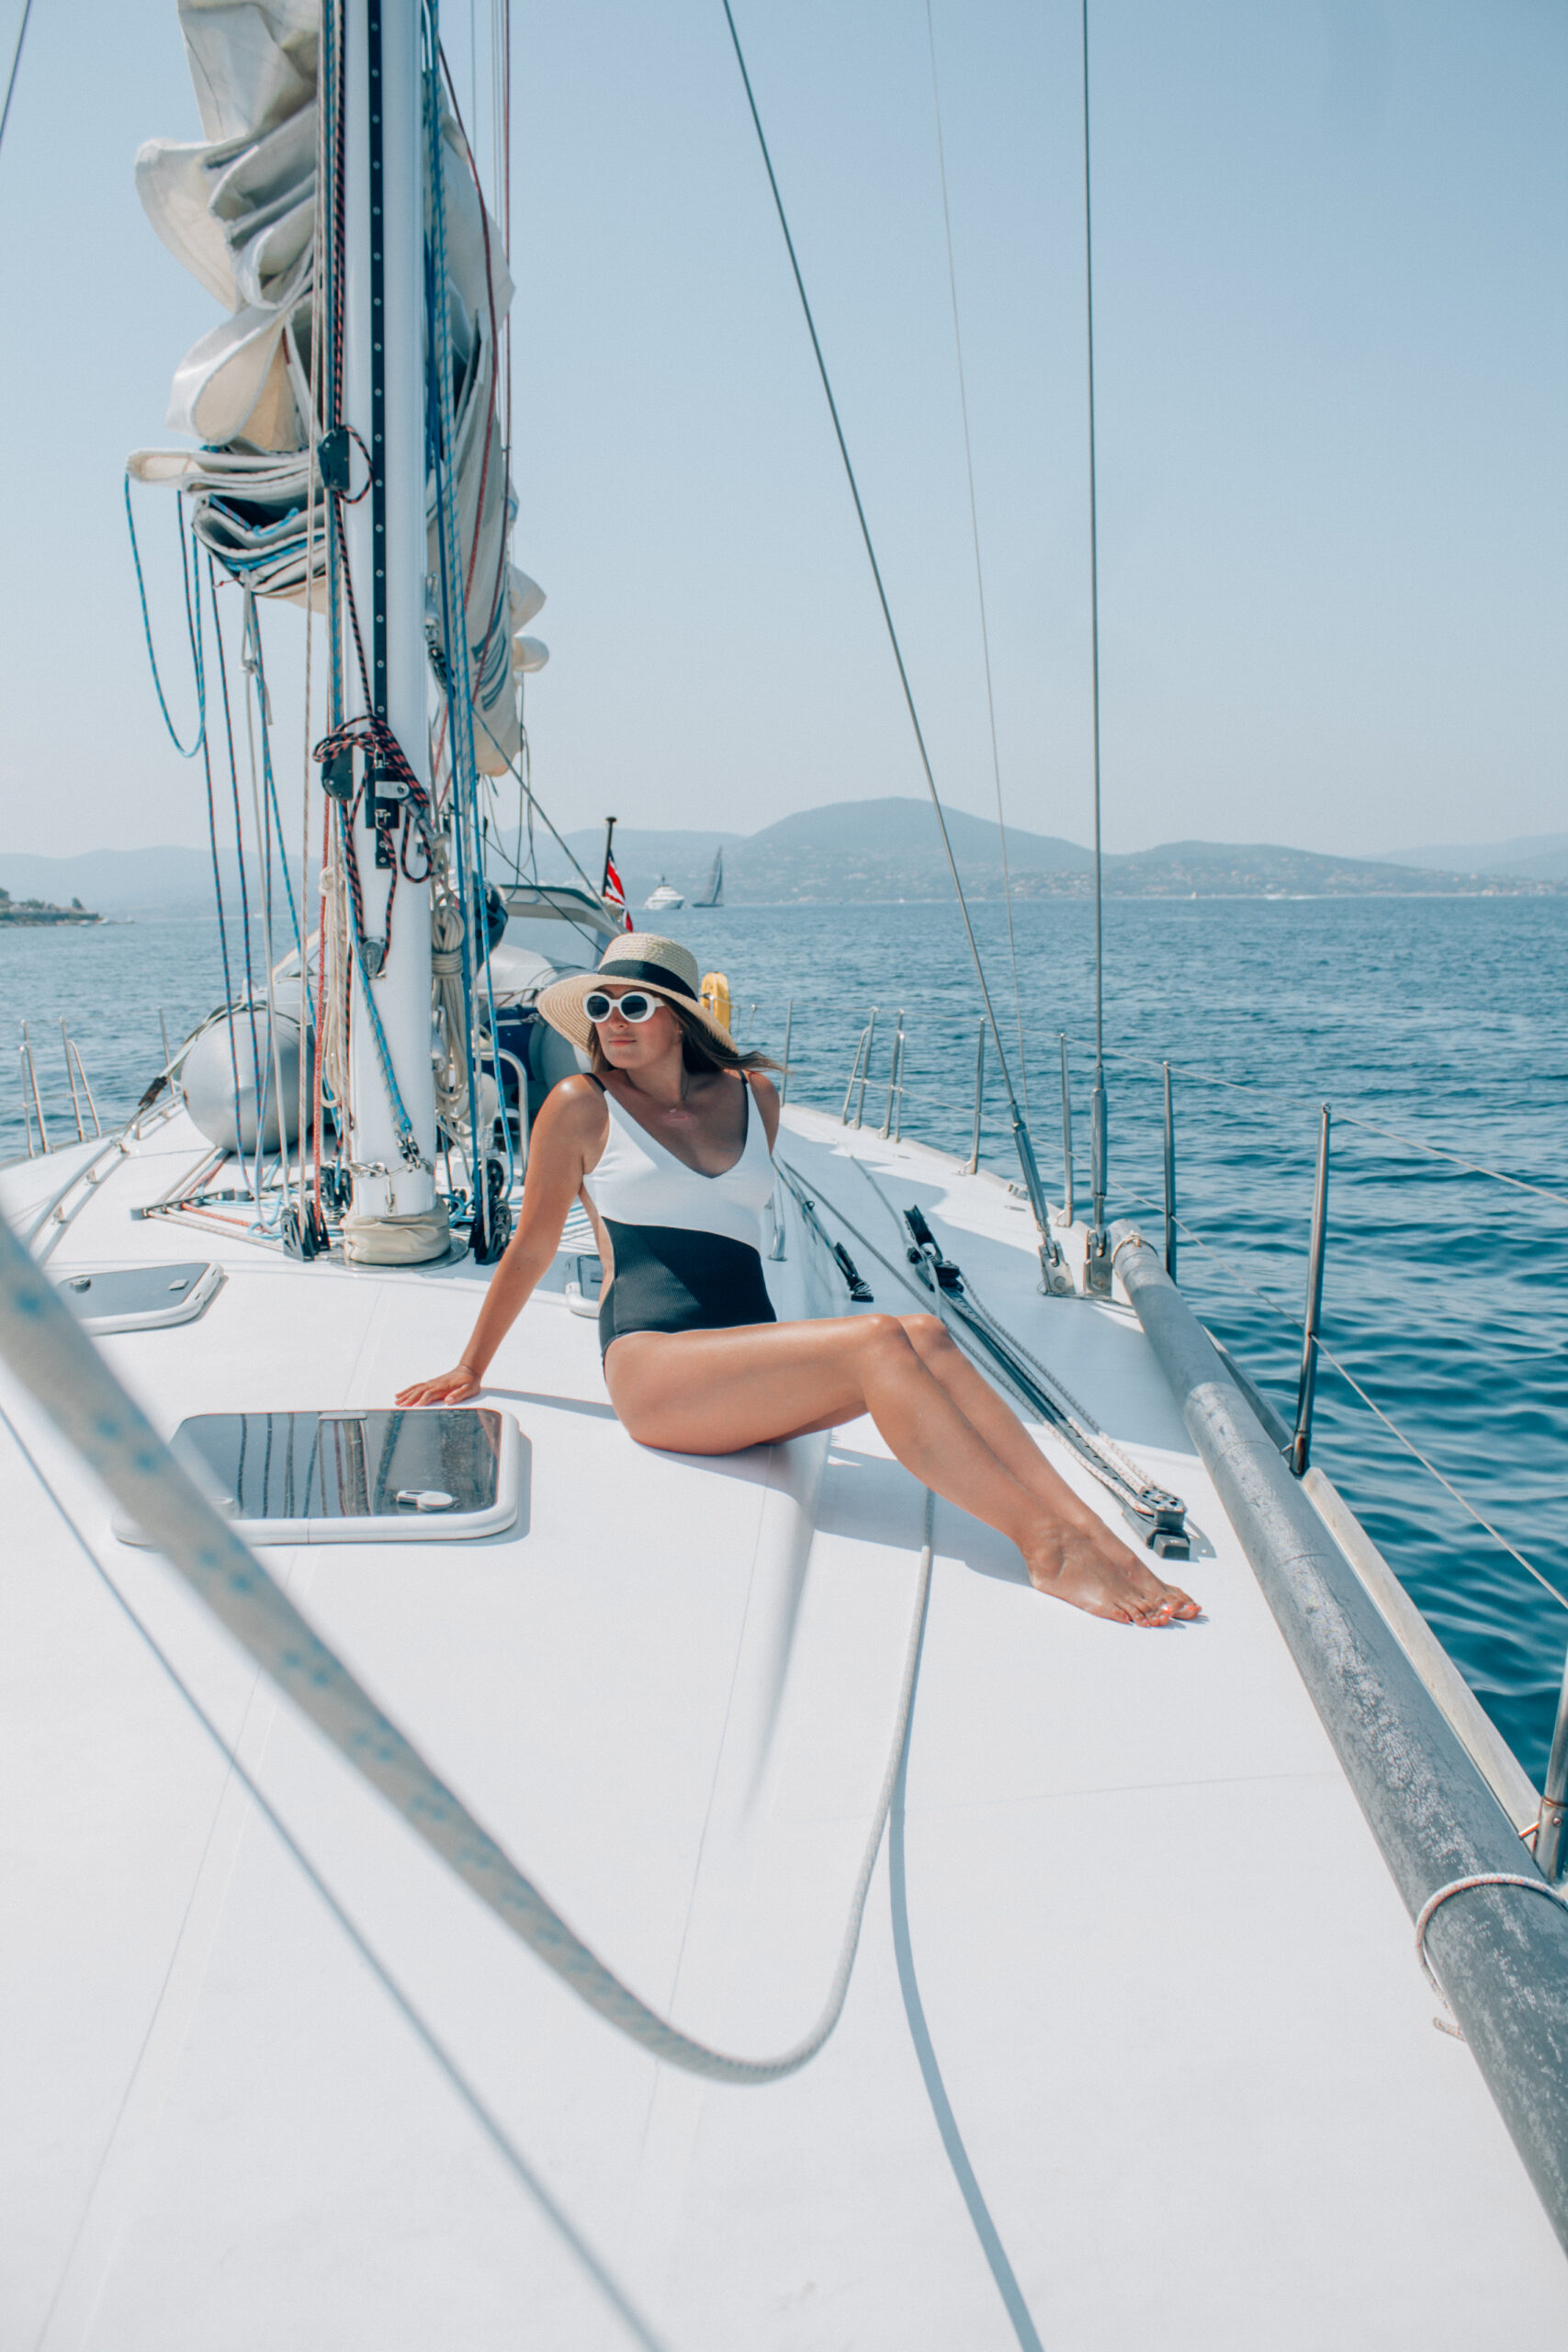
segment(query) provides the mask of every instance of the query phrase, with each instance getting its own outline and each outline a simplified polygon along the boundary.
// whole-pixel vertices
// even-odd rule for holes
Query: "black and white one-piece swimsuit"
[[[764,1125],[744,1080],[747,1125],[743,1151],[730,1169],[712,1177],[694,1170],[666,1149],[604,1090],[610,1127],[604,1151],[587,1182],[590,1196],[609,1234],[614,1258],[614,1275],[600,1306],[601,1350],[631,1332],[716,1329],[777,1320],[762,1272],[763,1220],[773,1203],[773,1173]]]

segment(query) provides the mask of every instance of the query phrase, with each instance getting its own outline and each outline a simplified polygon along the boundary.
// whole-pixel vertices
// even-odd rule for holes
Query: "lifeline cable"
[[[298,1709],[511,1931],[604,2020],[653,2056],[704,2078],[750,2086],[773,2082],[800,2071],[821,2049],[839,2022],[852,1973],[865,1905],[908,1734],[931,1580],[934,1500],[928,1489],[916,1596],[887,1758],[828,1998],[808,2033],[772,2058],[746,2058],[716,2052],[658,2014],[605,1965],[482,1826],[370,1696],[186,1473],[5,1221],[0,1216],[0,1357],[170,1566]]]

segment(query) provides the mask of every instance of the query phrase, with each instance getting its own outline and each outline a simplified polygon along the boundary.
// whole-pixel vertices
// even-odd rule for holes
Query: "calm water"
[[[1324,1337],[1394,1422],[1568,1596],[1568,1213],[1353,1128],[1348,1113],[1568,1192],[1568,900],[1111,903],[1107,910],[1106,1042],[1122,1056],[1163,1057],[1230,1086],[1177,1077],[1180,1216],[1211,1248],[1182,1240],[1181,1280],[1195,1306],[1287,1412],[1292,1409],[1297,1345],[1319,1102],[1337,1111]],[[692,910],[666,920],[707,967],[728,971],[744,1030],[756,999],[754,1042],[780,1045],[785,1000],[795,1001],[792,1091],[837,1108],[870,1005],[907,1013],[906,1131],[954,1150],[969,1146],[976,1004],[961,930],[951,908],[916,905]],[[1568,1639],[1568,1612],[1457,1508],[1325,1365],[1320,1384],[1316,1451],[1450,1647],[1484,1703],[1540,1781]],[[73,1135],[55,1017],[68,1015],[104,1114],[126,1112],[160,1060],[159,1005],[175,1039],[222,996],[215,923],[141,922],[84,933],[0,935],[0,1015],[32,1022],[55,1136]],[[1072,1037],[1079,1198],[1086,1187],[1093,939],[1088,908],[1038,904],[1016,909],[1034,1130],[1049,1193],[1062,1190],[1057,1033]],[[1159,1075],[1118,1057],[1110,1061],[1113,1207],[1157,1203],[1161,1193]],[[1005,1035],[1015,1034],[1002,909],[976,914]],[[15,1060],[0,1097],[0,1157],[24,1148]],[[1014,1174],[992,1070],[985,1157]],[[888,1067],[884,1026],[866,1101],[880,1124]]]

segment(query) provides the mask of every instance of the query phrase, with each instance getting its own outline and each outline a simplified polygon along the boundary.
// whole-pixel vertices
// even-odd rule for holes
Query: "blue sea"
[[[1551,1593],[1482,1528],[1326,1364],[1320,1378],[1314,1450],[1434,1624],[1533,1777],[1541,1779],[1568,1640],[1568,1210],[1419,1150],[1424,1144],[1568,1194],[1568,899],[1433,899],[1110,902],[1105,912],[1111,1208],[1151,1218],[1162,1201],[1160,1059],[1174,1065],[1181,1283],[1200,1314],[1292,1419],[1320,1104],[1335,1114],[1323,1339],[1390,1420],[1556,1589]],[[907,904],[689,910],[663,922],[732,981],[737,1032],[777,1052],[793,999],[792,1094],[837,1110],[873,1004],[879,1021],[864,1114],[882,1124],[893,1014],[906,1016],[905,1131],[955,1152],[970,1148],[978,1001],[962,927],[951,905]],[[54,1138],[74,1137],[57,1017],[67,1016],[105,1121],[125,1114],[162,1060],[159,1008],[175,1041],[224,994],[215,922],[141,920],[83,932],[0,933],[0,1010],[9,1040],[29,1021]],[[1093,1002],[1092,911],[1082,903],[1043,901],[1014,908],[1032,1126],[1050,1197],[1063,1191],[1058,1036],[1070,1039],[1078,1201],[1086,1198]],[[987,903],[975,916],[1005,1041],[1017,1062],[1017,1022],[1004,908]],[[988,1054],[983,1158],[1016,1175],[993,1055]],[[26,1148],[15,1053],[0,1095],[0,1158]]]

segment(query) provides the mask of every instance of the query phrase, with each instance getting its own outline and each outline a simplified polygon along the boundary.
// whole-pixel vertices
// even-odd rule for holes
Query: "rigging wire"
[[[33,0],[25,0],[8,77],[3,108],[0,108],[0,144],[4,141],[5,131],[7,125],[29,21]]]
[[[955,269],[931,0],[925,1],[938,161],[974,552],[992,767],[1003,874],[1009,946],[1018,1038],[1020,1079],[1026,1118],[1029,1114],[1028,1076],[1009,855],[1004,810],[987,619]]]
[[[1058,1274],[1061,1256],[1054,1237],[1027,1125],[1021,1111],[918,711],[850,453],[731,6],[731,0],[722,0],[723,8],[847,479],[928,789],[937,820],[1011,1115],[1014,1137],[1039,1235],[1043,1265]]]
[[[1107,1182],[1108,1140],[1103,1035],[1103,918],[1101,802],[1101,730],[1096,418],[1094,356],[1089,0],[1081,0],[1087,383],[1089,522],[1092,727],[1096,1068],[1091,1104],[1091,1188],[1096,1232],[1102,1240]]]
[[[174,725],[164,691],[152,638],[147,595],[130,495],[130,472],[123,480],[124,500],[146,646],[153,684],[167,732],[177,754],[183,759],[193,759],[205,742],[205,689],[200,646],[197,636],[192,606],[191,572],[197,560],[194,543],[187,564],[183,492],[176,492],[175,510],[188,637],[191,645],[197,705],[197,731],[189,748],[182,744]]]

